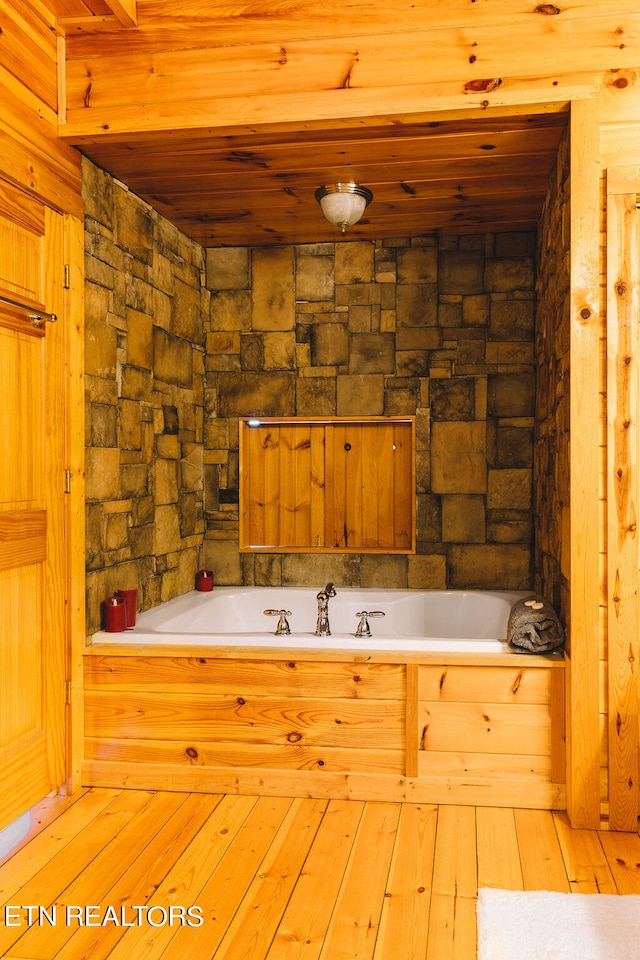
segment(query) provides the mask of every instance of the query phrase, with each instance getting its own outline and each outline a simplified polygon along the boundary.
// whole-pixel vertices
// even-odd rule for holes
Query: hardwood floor
[[[71,797],[46,799],[33,811],[30,835],[0,865],[0,956],[20,960],[81,960],[162,958],[166,960],[347,960],[473,960],[476,955],[475,899],[479,886],[589,893],[640,893],[640,836],[570,829],[565,815],[541,811],[371,802],[126,791],[92,789]]]

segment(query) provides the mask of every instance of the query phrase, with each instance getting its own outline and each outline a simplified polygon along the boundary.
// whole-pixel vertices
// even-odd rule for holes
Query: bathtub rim
[[[184,633],[180,631],[140,630],[139,622],[135,628],[115,634],[100,630],[86,638],[85,653],[188,657],[259,660],[328,660],[360,662],[409,663],[464,663],[513,665],[537,662],[541,666],[565,663],[564,649],[540,654],[513,651],[504,639],[418,637],[414,635],[372,636],[374,648],[368,650],[362,642],[349,645],[356,635],[341,632],[320,640],[313,632],[294,632],[291,637],[277,638],[272,630],[237,634],[246,637],[256,637],[256,642],[234,643],[234,633]],[[423,589],[343,587],[343,592],[399,595],[412,594],[451,594],[463,596],[475,593],[517,599],[533,594],[533,590],[464,588]],[[217,593],[251,590],[268,596],[275,590],[315,592],[310,586],[278,586],[231,585],[218,588]],[[214,593],[191,590],[144,612],[150,613],[172,604],[179,604],[190,600],[198,605],[211,601]],[[403,648],[403,644],[422,641],[434,645],[421,649]],[[488,645],[497,645],[497,649],[486,649]],[[209,636],[215,639],[210,642],[203,639]]]
[[[144,656],[149,658],[254,660],[269,661],[295,660],[314,661],[338,661],[397,664],[465,664],[533,667],[565,667],[565,654],[563,650],[543,654],[517,653],[507,650],[492,652],[465,652],[446,650],[405,651],[393,648],[368,652],[357,650],[318,645],[305,648],[293,648],[285,644],[278,646],[219,646],[195,643],[191,644],[165,642],[159,643],[104,641],[88,641],[83,651],[84,656]]]

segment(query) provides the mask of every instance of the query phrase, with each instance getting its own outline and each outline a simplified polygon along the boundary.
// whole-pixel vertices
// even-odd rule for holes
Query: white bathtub
[[[209,593],[191,592],[140,614],[135,627],[119,633],[100,632],[93,635],[93,644],[104,643],[182,645],[203,645],[221,647],[308,649],[405,652],[436,651],[491,653],[508,651],[506,629],[511,605],[532,591],[426,591],[344,588],[336,584],[336,596],[329,601],[330,637],[315,636],[318,589],[303,587],[216,587]],[[384,618],[369,618],[372,637],[355,637],[359,614],[363,610],[384,612]],[[275,635],[278,618],[265,616],[264,609],[283,609],[289,611],[290,636]]]

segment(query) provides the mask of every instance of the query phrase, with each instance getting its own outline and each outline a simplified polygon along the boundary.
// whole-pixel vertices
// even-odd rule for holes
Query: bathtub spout
[[[326,587],[317,594],[318,608],[317,622],[315,635],[325,637],[331,635],[328,614],[328,607],[329,599],[335,596],[336,592],[333,583],[329,582]]]

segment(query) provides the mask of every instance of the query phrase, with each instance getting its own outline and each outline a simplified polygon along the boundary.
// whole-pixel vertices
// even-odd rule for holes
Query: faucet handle
[[[358,617],[361,618],[356,629],[356,637],[370,637],[372,634],[368,622],[368,618],[379,617],[384,617],[385,613],[382,611],[364,611],[354,614]]]
[[[274,609],[267,609],[263,611],[264,615],[271,616],[278,616],[279,618],[275,633],[277,635],[290,635],[291,632],[287,617],[291,616],[291,612],[283,609],[278,610]]]

